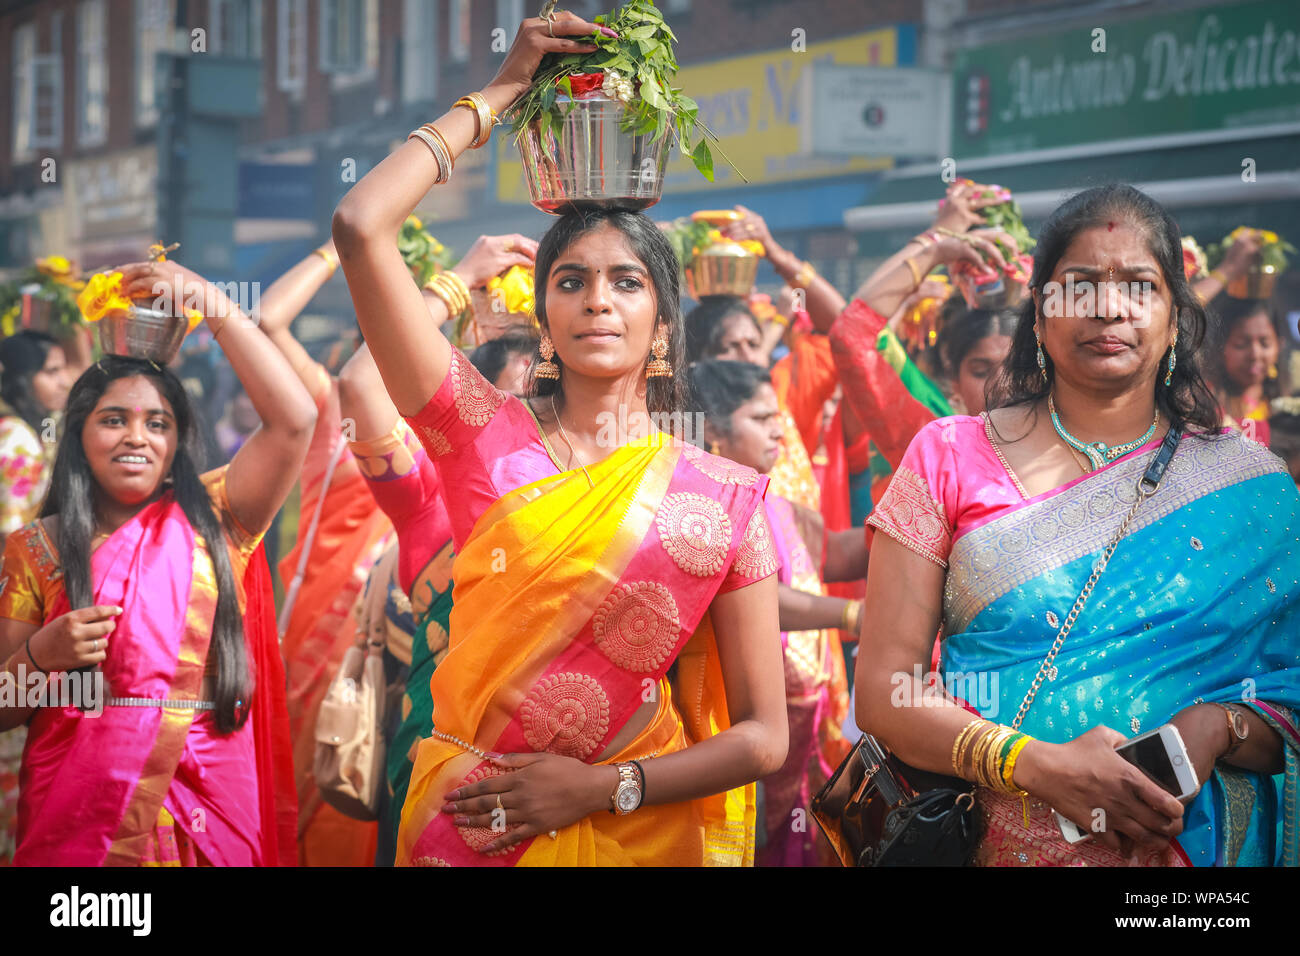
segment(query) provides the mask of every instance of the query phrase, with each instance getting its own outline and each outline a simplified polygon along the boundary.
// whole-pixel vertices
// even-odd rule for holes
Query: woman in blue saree
[[[975,780],[984,829],[974,862],[989,865],[1295,865],[1297,861],[1297,754],[1300,750],[1300,560],[1296,560],[1300,499],[1282,463],[1257,445],[1224,431],[1197,367],[1206,318],[1180,270],[1178,226],[1158,204],[1128,186],[1087,190],[1063,204],[1043,227],[1028,301],[986,415],[943,418],[918,433],[870,524],[876,529],[858,669],[857,719],[912,765]],[[1117,743],[1167,723],[1177,726],[1202,786],[1185,807],[1113,751]],[[1137,485],[1171,426],[1185,433],[1156,492],[1136,505]],[[936,703],[919,678],[939,625],[946,699]],[[1052,808],[1093,835],[1073,846],[1062,838]],[[906,292],[906,267],[878,272],[870,281]],[[1076,618],[1070,615],[1090,579],[1094,584]]]

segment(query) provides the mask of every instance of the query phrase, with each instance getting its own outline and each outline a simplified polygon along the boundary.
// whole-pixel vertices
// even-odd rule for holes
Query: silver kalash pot
[[[175,357],[188,330],[188,319],[133,304],[129,310],[112,310],[96,322],[101,350],[106,354],[151,360],[165,365]]]
[[[625,112],[622,102],[597,94],[574,100],[561,96],[556,99],[556,108],[569,111],[562,117],[559,137],[550,129],[540,133],[540,120],[534,119],[519,138],[518,143],[532,204],[542,211],[557,215],[584,205],[619,207],[638,210],[654,205],[661,196],[672,136],[667,134],[655,142],[653,133],[637,134],[619,128]]]

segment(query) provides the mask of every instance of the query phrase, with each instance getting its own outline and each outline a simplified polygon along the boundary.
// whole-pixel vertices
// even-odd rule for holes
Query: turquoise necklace
[[[1076,438],[1067,431],[1061,422],[1054,406],[1053,397],[1049,392],[1048,406],[1052,423],[1058,435],[1068,445],[1086,456],[1094,470],[1099,468],[1146,444],[1153,436],[1158,425],[1159,415],[1158,408],[1150,427],[1144,435],[1132,441],[1119,445],[1109,446],[1101,442],[1085,443]]]

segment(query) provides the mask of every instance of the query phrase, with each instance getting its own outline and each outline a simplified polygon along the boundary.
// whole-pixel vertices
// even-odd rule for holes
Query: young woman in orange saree
[[[494,389],[443,340],[415,290],[397,280],[403,267],[394,240],[399,224],[444,170],[422,142],[407,142],[354,188],[335,211],[334,233],[360,323],[393,400],[434,458],[457,506],[451,516],[457,551],[449,652],[433,673],[434,736],[420,744],[399,831],[399,864],[742,864],[753,859],[752,782],[784,761],[787,736],[770,538],[760,507],[765,483],[752,472],[690,450],[653,428],[650,413],[680,413],[682,336],[676,260],[664,236],[644,216],[611,210],[566,216],[548,233],[537,253],[537,312],[545,334],[538,373],[552,373],[527,405]],[[525,21],[498,78],[481,93],[487,107],[503,110],[526,89],[544,52],[590,49],[568,38],[598,29],[568,13]],[[472,113],[456,109],[435,124],[453,155],[487,134]],[[504,259],[528,239],[499,239],[494,254]],[[666,676],[678,660],[676,688]]]

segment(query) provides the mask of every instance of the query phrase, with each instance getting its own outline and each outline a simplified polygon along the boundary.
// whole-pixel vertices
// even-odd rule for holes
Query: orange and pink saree
[[[501,770],[451,742],[454,736],[488,752],[552,752],[591,762],[610,763],[676,752],[729,726],[709,604],[719,591],[745,585],[775,572],[776,563],[761,501],[767,482],[756,473],[659,434],[625,445],[585,471],[561,470],[526,405],[494,389],[457,353],[445,384],[411,424],[463,506],[451,512],[457,550],[449,651],[431,677],[435,736],[421,741],[401,820],[398,865],[739,865],[753,863],[754,785],[697,800],[647,807],[626,817],[597,813],[559,831],[556,839],[532,839],[490,858],[478,852],[500,834],[489,829],[457,828],[441,809],[448,791]],[[618,732],[646,701],[658,704],[648,725],[617,753],[605,753]]]

